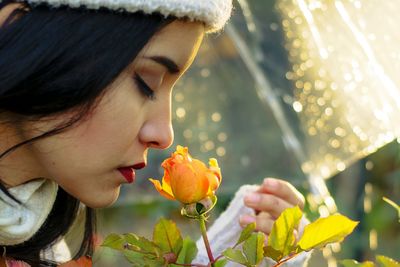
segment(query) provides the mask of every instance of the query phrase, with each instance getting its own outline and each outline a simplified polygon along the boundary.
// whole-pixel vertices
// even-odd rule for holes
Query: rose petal
[[[153,179],[149,178],[150,182],[152,182],[156,189],[160,194],[166,198],[171,200],[175,200],[174,196],[171,194],[165,191],[164,188],[163,188],[158,180]]]
[[[209,170],[213,172],[218,178],[219,179],[219,183],[221,183],[222,177],[220,168],[219,168],[217,160],[214,158],[210,158],[209,161]]]
[[[188,148],[178,145],[175,152],[172,153],[170,158],[163,161],[162,166],[164,169],[164,176],[161,183],[156,180],[150,179],[160,194],[169,199],[175,199],[183,203],[188,204],[197,202],[209,196],[213,195],[220,185],[222,177],[221,172],[216,159],[212,158],[209,161],[209,168],[202,161],[192,158],[188,151]]]
[[[214,194],[214,193],[218,188],[220,184],[220,180],[219,180],[218,176],[216,176],[214,172],[208,171],[206,174],[207,178],[209,182],[209,190],[207,194],[209,196]]]

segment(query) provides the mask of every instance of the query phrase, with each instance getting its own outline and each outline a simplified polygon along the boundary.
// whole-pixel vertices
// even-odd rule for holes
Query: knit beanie
[[[143,11],[146,14],[159,13],[165,16],[174,16],[178,18],[187,18],[192,21],[197,21],[204,22],[206,27],[206,32],[215,32],[221,30],[231,15],[232,7],[232,0],[25,0],[30,4],[38,4],[45,3],[53,7],[58,7],[64,5],[68,6],[72,8],[77,8],[83,6],[89,9],[95,10],[101,8],[106,8],[112,10],[120,11],[122,10],[131,13]]]

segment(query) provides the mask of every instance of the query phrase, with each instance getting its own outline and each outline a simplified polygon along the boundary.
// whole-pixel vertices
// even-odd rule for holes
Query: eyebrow
[[[176,63],[172,60],[164,56],[150,56],[152,57],[148,57],[148,58],[161,65],[167,68],[168,72],[171,74],[175,74],[180,72],[180,69]]]

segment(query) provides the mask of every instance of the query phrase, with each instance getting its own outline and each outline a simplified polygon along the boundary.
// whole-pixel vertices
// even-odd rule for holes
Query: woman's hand
[[[260,231],[268,235],[270,234],[274,222],[285,209],[298,205],[302,210],[304,207],[305,200],[303,196],[294,186],[287,182],[279,179],[270,178],[266,178],[260,187],[256,192],[246,195],[244,199],[244,204],[249,207],[255,210],[256,214],[255,216],[247,214],[240,216],[240,224],[244,227],[248,224],[254,222],[256,223],[256,230]]]

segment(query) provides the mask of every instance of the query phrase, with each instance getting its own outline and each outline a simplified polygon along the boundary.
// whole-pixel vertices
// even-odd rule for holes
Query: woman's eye
[[[155,97],[154,91],[150,88],[144,80],[136,73],[135,72],[134,78],[137,85],[143,94],[147,97],[151,99],[154,99]]]

